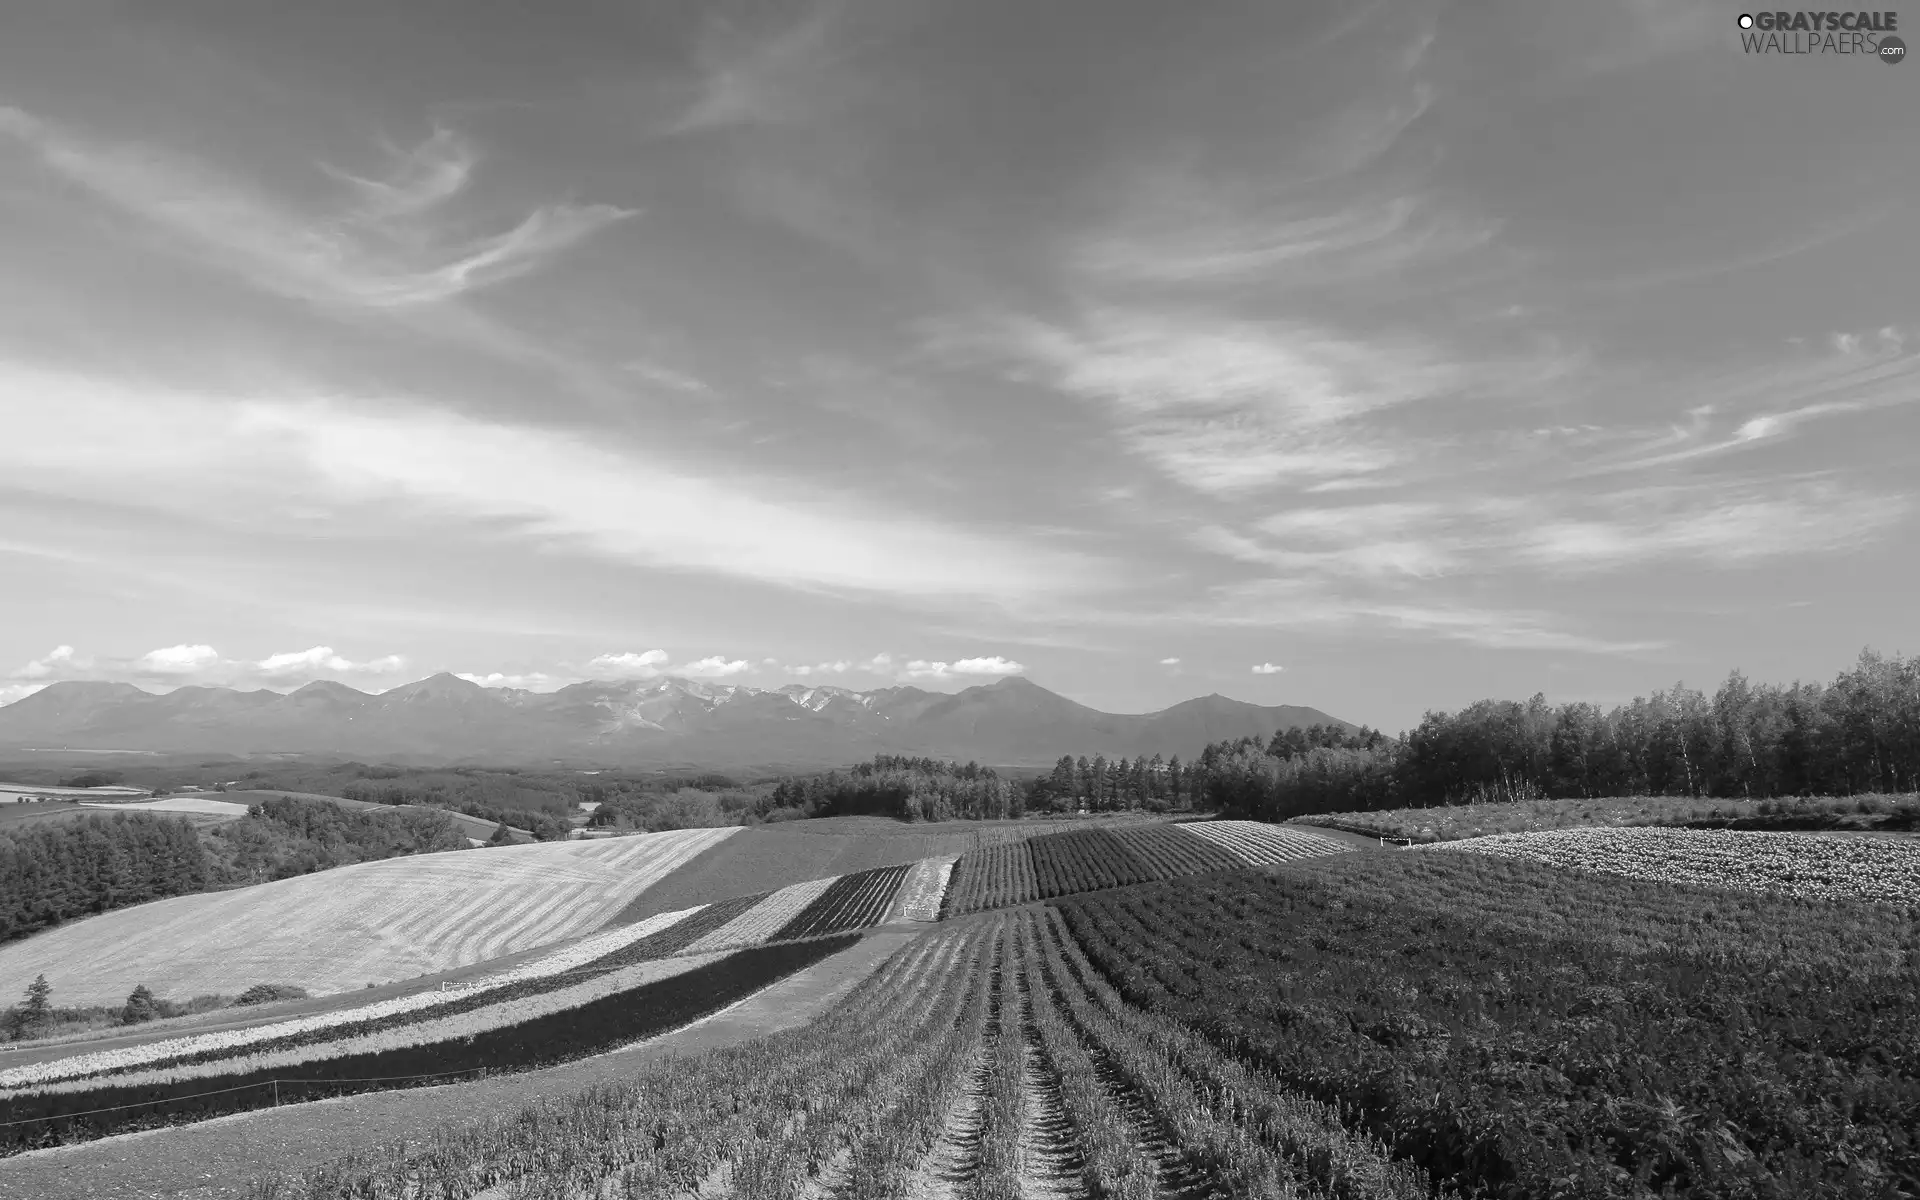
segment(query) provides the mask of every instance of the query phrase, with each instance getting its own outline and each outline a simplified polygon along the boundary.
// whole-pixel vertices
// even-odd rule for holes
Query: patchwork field
[[[690,859],[741,831],[729,828],[688,830],[604,840],[538,844],[425,855],[361,864],[232,891],[178,897],[95,916],[0,948],[0,995],[18,996],[36,975],[44,972],[62,1004],[118,1004],[141,982],[163,997],[236,992],[258,982],[291,983],[321,994],[438,972],[551,943],[592,931]]]
[[[1307,831],[1247,821],[1232,820],[1072,830],[976,850],[958,858],[941,907],[942,916],[958,916],[1067,894],[1212,871],[1274,865],[1299,859],[1347,852],[1354,848],[1348,842]]]
[[[1421,850],[1487,854],[1655,881],[1764,891],[1814,899],[1860,899],[1920,908],[1920,841],[1862,836],[1633,827],[1629,828],[1575,828],[1495,835],[1434,844]]]
[[[1020,841],[1075,828],[1130,827],[1149,823],[1138,817],[1109,817],[1074,820],[928,823],[912,825],[879,817],[840,817],[751,827],[700,855],[669,880],[643,894],[620,915],[620,920],[636,920],[659,913],[751,894],[819,878],[961,854],[977,848]]]
[[[1507,833],[1537,832],[1562,828],[1656,826],[1720,827],[1744,830],[1888,829],[1920,831],[1920,795],[1908,794],[1751,800],[1681,796],[1639,796],[1547,799],[1377,811],[1325,813],[1291,818],[1289,826],[1323,827],[1363,835],[1422,844]]]
[[[603,896],[598,927],[446,988],[372,994],[263,1021],[0,1061],[0,1196],[159,1195],[295,1200],[356,1196],[950,1197],[1317,1196],[1364,1200],[1425,1200],[1435,1194],[1903,1198],[1920,1165],[1906,1114],[1920,1088],[1920,926],[1893,904],[1915,871],[1911,844],[1880,839],[1626,829],[1467,840],[1418,852],[1369,852],[1295,826],[1209,822],[1072,828],[916,861],[814,878],[637,919],[608,920],[627,900]],[[768,1036],[721,1032],[673,1057],[607,1050],[674,1040],[733,1010]],[[180,1122],[129,1154],[112,1141],[16,1159],[5,1150]],[[502,1071],[511,1077],[291,1110],[281,1103]],[[884,949],[830,986],[795,983],[865,944]],[[643,838],[431,857],[480,859],[542,850],[608,852]],[[301,1149],[263,1177],[253,1150],[265,1132]],[[204,1147],[226,1174],[198,1173],[186,1147]],[[151,1187],[141,1162],[166,1162],[167,1187]],[[680,838],[681,870],[712,852]],[[771,1021],[790,990],[805,1014]],[[247,1124],[193,1123],[244,1110]]]
[[[814,1022],[756,1041],[666,1063],[538,1104],[255,1180],[248,1195],[283,1200],[392,1195],[387,1180],[430,1195],[528,1195],[808,1197],[1342,1197],[1348,1200],[1428,1200],[1433,1194],[1642,1198],[1663,1195],[1899,1200],[1920,1167],[1909,1119],[1920,1019],[1909,999],[1920,987],[1920,930],[1873,905],[1732,893],[1558,869],[1538,862],[1460,854],[1338,854],[1096,891],[950,921],[906,945]]]

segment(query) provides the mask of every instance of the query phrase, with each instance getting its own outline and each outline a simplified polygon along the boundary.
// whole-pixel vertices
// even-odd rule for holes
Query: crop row
[[[1669,888],[1469,855],[1391,855],[1320,864],[1294,872],[1213,875],[1063,899],[1055,903],[1089,964],[1123,1002],[1185,1029],[1193,1043],[1267,1081],[1267,1095],[1296,1094],[1342,1115],[1342,1126],[1459,1192],[1496,1195],[1841,1197],[1893,1199],[1920,1177],[1920,1145],[1911,1116],[1920,1100],[1920,959],[1913,932],[1852,926],[1837,906]],[[1869,953],[1851,969],[1818,941],[1824,927]],[[1681,917],[1668,938],[1660,925],[1662,899]],[[1488,886],[1511,894],[1480,901]]]
[[[1656,828],[1574,828],[1492,835],[1420,847],[1497,855],[1654,881],[1777,892],[1804,898],[1869,900],[1920,908],[1920,841],[1864,836]]]
[[[1071,1177],[1041,1181],[1043,1190],[1134,1200],[1173,1193],[1239,1200],[1291,1195],[1364,1200],[1424,1200],[1431,1190],[1419,1169],[1387,1159],[1382,1146],[1347,1131],[1328,1106],[1273,1092],[1273,1080],[1247,1069],[1178,1023],[1128,1007],[1083,956],[1057,912],[1030,910],[923,936],[898,953],[812,1026],[657,1066],[615,1084],[532,1105],[518,1114],[440,1131],[425,1143],[393,1144],[302,1172],[264,1178],[251,1193],[260,1200],[353,1196],[378,1200],[409,1195],[465,1200],[486,1191],[543,1200],[564,1196],[727,1194],[773,1200],[830,1194],[900,1200],[959,1177],[955,1195],[991,1200],[1033,1194],[1031,1150],[1023,1142],[1039,1106],[1051,1102]],[[937,1144],[959,1159],[936,1157]]]
[[[210,1062],[220,1058],[369,1033],[529,996],[568,985],[583,973],[596,974],[639,959],[612,961],[626,949],[699,913],[697,909],[658,915],[640,923],[591,935],[557,951],[503,972],[444,990],[424,991],[371,1003],[246,1028],[182,1036],[111,1050],[77,1055],[0,1071],[0,1092],[51,1082],[161,1066]]]
[[[938,919],[941,904],[958,855],[918,860],[899,889],[891,915],[901,919],[930,922]]]
[[[941,914],[947,917],[1070,894],[1213,871],[1267,865],[1343,852],[1347,846],[1322,835],[1247,820],[1148,825],[1118,829],[1082,829],[1040,836],[1021,842],[973,851],[958,859]]]
[[[424,1143],[396,1144],[302,1172],[264,1178],[252,1193],[263,1200],[298,1197],[431,1195],[457,1200],[506,1183],[525,1196],[577,1194],[584,1183],[605,1183],[615,1195],[665,1195],[717,1188],[758,1199],[793,1197],[828,1173],[844,1182],[846,1194],[878,1198],[901,1197],[937,1135],[985,1035],[1004,938],[990,923],[923,936],[895,954],[815,1023],[739,1046],[696,1054],[566,1098],[541,1101],[510,1117],[442,1130]]]
[[[108,1080],[91,1089],[0,1097],[0,1152],[104,1135],[129,1129],[179,1123],[273,1104],[374,1090],[431,1077],[515,1070],[556,1063],[657,1034],[719,1009],[852,943],[852,936],[748,949],[662,979],[509,1025],[443,1040],[369,1050],[286,1066],[240,1070],[222,1076],[130,1083]]]
[[[1175,827],[1205,839],[1227,850],[1251,866],[1265,866],[1342,852],[1350,848],[1345,844],[1321,834],[1299,829],[1246,820],[1224,820],[1207,822],[1184,823]]]
[[[687,945],[686,952],[697,953],[718,949],[762,943],[769,940],[794,917],[813,903],[835,881],[831,877],[797,883],[776,891],[725,924]]]
[[[589,977],[570,986],[544,989],[433,1011],[424,1018],[330,1030],[326,1036],[296,1037],[248,1046],[243,1052],[203,1056],[155,1064],[143,1069],[108,1073],[38,1085],[5,1094],[7,1099],[91,1091],[109,1085],[124,1088],[199,1080],[216,1082],[227,1076],[277,1069],[295,1071],[326,1060],[466,1038],[569,1010],[716,962],[721,954],[682,957],[635,964]]]
[[[1229,1196],[1261,1197],[1296,1194],[1427,1200],[1431,1183],[1419,1168],[1392,1160],[1382,1144],[1344,1129],[1331,1107],[1284,1092],[1271,1077],[1245,1068],[1179,1024],[1128,1006],[1087,961],[1056,910],[1023,913],[1021,927],[1029,971],[1037,971],[1040,1021],[1050,1053],[1059,1064],[1072,1113],[1075,1092],[1088,1092],[1089,1083],[1073,1084],[1075,1077],[1105,1078],[1108,1090],[1135,1099],[1144,1110],[1144,1120],[1174,1147],[1188,1172]],[[1114,1116],[1076,1114],[1075,1125],[1091,1133],[1102,1128],[1125,1132]],[[1137,1142],[1130,1137],[1104,1156],[1115,1163]],[[1112,1181],[1088,1180],[1098,1194],[1115,1194]],[[1097,1109],[1097,1097],[1081,1102]]]
[[[816,936],[861,928],[877,923],[887,914],[895,894],[910,868],[910,864],[885,867],[841,876],[811,905],[775,934],[777,940]]]

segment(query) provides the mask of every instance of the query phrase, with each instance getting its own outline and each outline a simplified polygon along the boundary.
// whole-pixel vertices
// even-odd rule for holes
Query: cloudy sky
[[[0,49],[0,699],[67,677],[286,686],[326,676],[373,690],[442,669],[521,686],[672,671],[769,686],[798,679],[953,688],[1012,671],[1103,709],[1141,712],[1212,690],[1392,727],[1489,695],[1615,701],[1679,680],[1710,688],[1736,665],[1758,679],[1831,677],[1864,647],[1914,652],[1920,376],[1920,67],[1742,54],[1732,5],[1653,0],[1473,3],[665,3],[564,0],[544,4],[15,1]]]

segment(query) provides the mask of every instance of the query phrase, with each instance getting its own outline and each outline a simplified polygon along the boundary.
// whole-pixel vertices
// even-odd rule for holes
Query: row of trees
[[[201,832],[186,818],[139,812],[91,813],[69,819],[15,827],[0,832],[0,944],[78,918],[144,902],[226,886],[286,878],[343,865],[418,853],[467,848],[467,839],[446,812],[437,810],[353,811],[325,801],[284,796],[250,806],[246,817]]]
[[[963,765],[922,757],[882,755],[847,769],[783,779],[756,801],[754,816],[760,820],[868,814],[920,821],[1006,819],[1024,815],[1025,791],[990,768],[971,762]]]
[[[191,824],[179,818],[142,813],[98,813],[61,821],[37,823],[0,832],[0,942],[12,940],[65,921],[137,903],[203,890],[213,882],[216,872]]]
[[[1755,684],[1736,671],[1710,696],[1680,685],[1605,711],[1586,702],[1551,705],[1540,694],[1525,702],[1486,700],[1454,713],[1428,712],[1417,728],[1395,739],[1362,730],[1360,735],[1304,747],[1283,733],[1264,745],[1252,738],[1209,745],[1196,765],[1205,804],[1222,812],[1276,820],[1303,814],[1510,800],[1638,795],[1751,798],[1920,791],[1920,659],[1881,656],[1869,650],[1831,683]]]
[[[297,986],[280,984],[256,984],[237,996],[202,995],[183,1002],[157,996],[145,983],[136,986],[122,1006],[55,1007],[52,986],[42,973],[26,989],[22,1000],[0,1013],[0,1041],[16,1041],[48,1037],[78,1030],[112,1025],[133,1026],[157,1020],[210,1011],[232,1005],[244,1006],[289,999],[305,999],[309,992]]]
[[[247,818],[212,828],[210,847],[218,857],[224,882],[258,882],[292,877],[340,866],[407,855],[468,848],[467,837],[444,810],[417,808],[388,811],[351,810],[325,800],[296,797],[274,797],[249,807]]]

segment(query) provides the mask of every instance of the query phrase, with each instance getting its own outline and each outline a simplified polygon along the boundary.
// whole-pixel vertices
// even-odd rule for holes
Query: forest
[[[1607,710],[1585,703],[1550,705],[1541,694],[1524,702],[1485,700],[1454,713],[1428,712],[1417,728],[1397,738],[1347,736],[1331,744],[1303,746],[1283,735],[1264,744],[1252,739],[1210,745],[1197,763],[1205,804],[1225,814],[1271,820],[1318,813],[1537,799],[1653,795],[1751,799],[1920,792],[1920,659],[1881,656],[1869,650],[1830,683],[1755,684],[1736,671],[1711,695],[1679,685]]]
[[[172,896],[297,876],[333,867],[417,853],[465,848],[468,842],[445,814],[430,812],[354,812],[321,800],[276,797],[251,806],[246,817],[199,831],[185,818],[136,812],[95,813],[64,820],[0,830],[0,944],[76,918]]]

